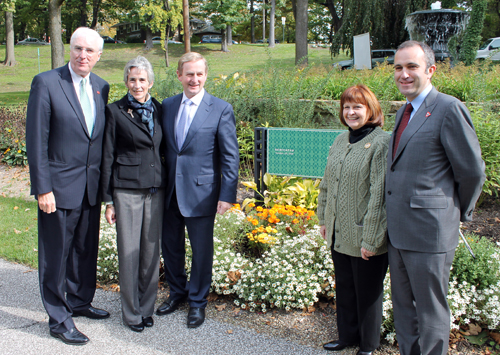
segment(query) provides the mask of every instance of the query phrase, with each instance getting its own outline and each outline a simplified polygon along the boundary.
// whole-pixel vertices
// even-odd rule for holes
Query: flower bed
[[[212,291],[222,295],[231,296],[235,305],[247,310],[265,312],[271,308],[314,310],[314,305],[321,296],[333,299],[335,295],[334,270],[330,252],[321,236],[313,212],[298,207],[274,206],[271,210],[248,205],[245,213],[237,208],[232,209],[222,216],[217,215],[214,230],[214,253]],[[459,244],[453,266],[448,298],[452,314],[451,319],[452,329],[474,322],[492,329],[500,330],[500,254],[495,244],[469,235],[469,242],[476,253],[476,259],[472,260],[462,243]],[[102,218],[98,270],[98,280],[103,283],[116,283],[118,279],[118,268],[114,226],[109,226]],[[395,338],[390,290],[390,278],[386,277],[384,284],[383,321],[382,328],[387,340],[394,344]],[[189,274],[191,250],[187,239],[186,248],[186,267]],[[461,266],[469,262],[476,272],[466,276]],[[478,279],[491,281],[483,284],[477,283]]]

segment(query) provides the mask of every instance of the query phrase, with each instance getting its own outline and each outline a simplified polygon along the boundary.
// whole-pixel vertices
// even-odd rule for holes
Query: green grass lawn
[[[27,201],[23,199],[3,197],[0,196],[0,257],[27,265],[37,269],[38,258],[37,225],[37,205],[35,201]]]
[[[193,44],[191,49],[204,55],[209,63],[209,77],[215,77],[222,74],[226,75],[230,73],[255,70],[263,67],[268,60],[273,61],[279,67],[293,67],[295,59],[295,44],[279,44],[273,49],[269,49],[267,44],[245,44],[233,45],[229,47],[230,51],[226,53],[220,52],[220,44]],[[25,99],[29,91],[32,78],[41,71],[51,70],[51,59],[50,46],[15,46],[15,53],[17,65],[13,67],[0,66],[0,104],[16,103]],[[157,79],[161,79],[166,69],[164,57],[164,53],[159,45],[155,45],[151,51],[144,51],[144,44],[105,44],[101,58],[92,71],[109,82],[118,84],[123,82],[123,69],[127,61],[138,55],[145,56],[153,65]],[[331,67],[331,63],[345,59],[345,56],[334,57],[333,61],[328,48],[309,48],[309,63],[315,66]],[[169,44],[169,51],[170,66],[176,68],[178,58],[184,53],[184,44]],[[65,62],[69,61],[69,45],[65,45]],[[3,44],[0,48],[0,58],[4,59],[5,47]]]

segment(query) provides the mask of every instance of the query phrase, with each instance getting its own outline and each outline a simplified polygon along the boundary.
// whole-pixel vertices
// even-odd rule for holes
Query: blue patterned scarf
[[[128,92],[127,97],[128,106],[133,108],[141,117],[143,123],[147,125],[151,137],[153,137],[154,131],[154,123],[153,118],[154,106],[152,102],[151,95],[146,102],[142,103],[139,102]]]

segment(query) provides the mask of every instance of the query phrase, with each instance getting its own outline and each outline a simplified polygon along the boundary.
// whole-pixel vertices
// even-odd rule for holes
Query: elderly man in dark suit
[[[97,32],[88,28],[78,28],[72,35],[70,43],[70,61],[67,65],[38,75],[33,79],[28,103],[26,129],[27,154],[30,168],[31,192],[38,199],[39,278],[42,301],[49,316],[50,334],[66,343],[79,345],[87,343],[89,339],[76,329],[72,317],[81,316],[96,319],[108,318],[110,313],[90,306],[95,293],[100,211],[100,201],[98,196],[102,143],[105,119],[104,112],[108,97],[109,84],[90,72],[102,54],[103,41]]]
[[[194,328],[200,326],[204,321],[208,295],[211,283],[213,252],[213,232],[215,213],[224,214],[235,201],[238,175],[239,154],[233,110],[230,104],[209,94],[203,89],[208,69],[206,60],[199,53],[191,52],[182,56],[179,60],[177,74],[184,90],[182,94],[163,100],[163,113],[162,126],[166,143],[165,157],[168,180],[167,184],[162,244],[166,278],[170,288],[170,296],[157,310],[157,315],[163,315],[175,311],[186,298],[190,305],[187,322],[187,327]],[[187,279],[185,269],[185,227],[187,227],[193,253],[192,264],[189,283]]]
[[[433,354],[446,354],[448,349],[450,318],[447,298],[450,269],[458,242],[460,221],[471,220],[474,207],[481,192],[485,176],[479,143],[467,108],[456,98],[440,93],[431,84],[431,78],[436,69],[433,52],[424,42],[408,41],[400,45],[395,56],[395,80],[399,90],[407,99],[407,103],[397,113],[395,128],[389,147],[386,182],[386,195],[389,257],[395,325],[400,350],[402,355]]]

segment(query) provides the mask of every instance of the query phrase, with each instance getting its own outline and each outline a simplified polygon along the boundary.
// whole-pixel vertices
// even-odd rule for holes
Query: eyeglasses
[[[78,46],[73,46],[71,49],[76,53],[81,56],[83,52],[85,52],[87,56],[91,57],[97,53],[97,51],[91,48],[85,48]]]

